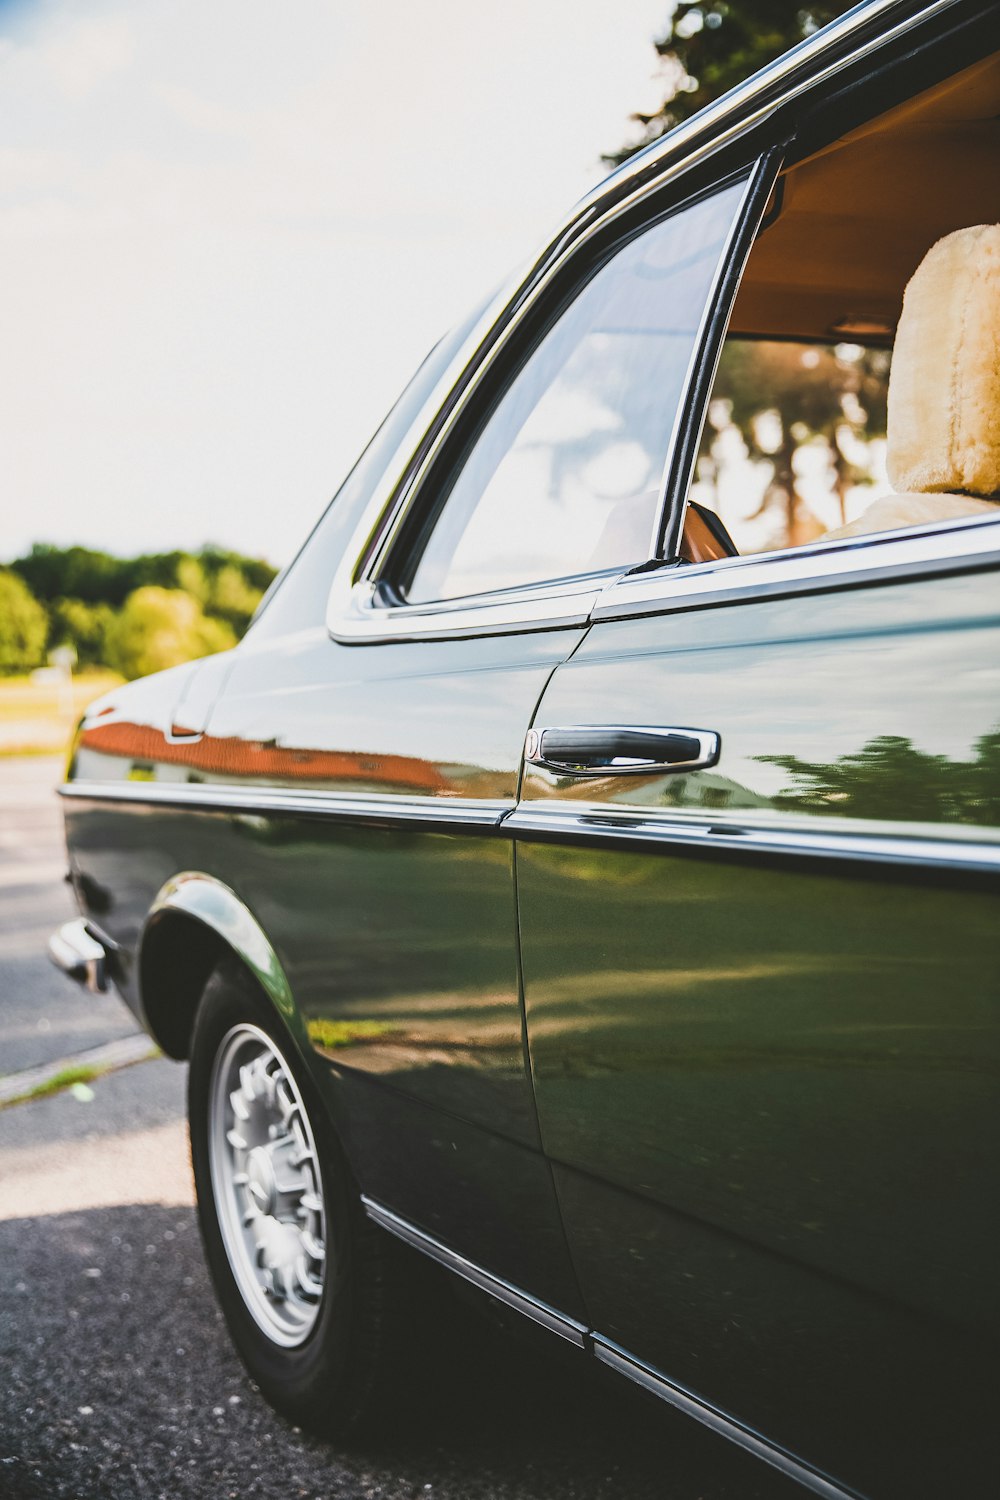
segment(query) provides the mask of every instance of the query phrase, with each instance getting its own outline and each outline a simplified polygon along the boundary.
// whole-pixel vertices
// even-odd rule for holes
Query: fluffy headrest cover
[[[985,498],[1000,493],[1000,225],[983,225],[958,230],[941,239],[929,250],[906,288],[894,348],[888,396],[888,475],[897,491],[960,491]]]

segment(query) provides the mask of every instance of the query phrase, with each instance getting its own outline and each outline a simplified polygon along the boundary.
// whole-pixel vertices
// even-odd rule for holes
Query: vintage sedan
[[[972,1497],[992,1492],[998,1336],[1000,713],[1000,214],[1000,61],[996,6],[973,0],[871,0],[627,163],[576,208],[529,272],[433,350],[235,650],[115,689],[84,716],[63,790],[72,880],[83,916],[54,942],[62,966],[100,986],[110,978],[167,1055],[190,1060],[190,1133],[207,1259],[237,1348],[265,1395],[296,1420],[341,1432],[363,1414],[389,1353],[396,1237],[826,1497]],[[888,483],[872,488],[885,409]]]

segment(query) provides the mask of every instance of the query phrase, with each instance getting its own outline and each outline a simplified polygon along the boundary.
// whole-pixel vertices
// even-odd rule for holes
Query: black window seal
[[[721,271],[710,294],[691,359],[684,397],[679,405],[668,451],[651,560],[632,571],[639,572],[678,560],[692,474],[707,414],[708,405],[738,289],[751,251],[763,223],[791,138],[768,149],[756,162],[722,262]],[[780,199],[774,199],[775,208],[780,207]],[[774,223],[774,213],[767,222]]]

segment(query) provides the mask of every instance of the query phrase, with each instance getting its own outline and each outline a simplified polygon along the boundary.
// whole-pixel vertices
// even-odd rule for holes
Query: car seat
[[[889,377],[887,470],[896,493],[877,500],[856,520],[824,535],[827,540],[981,514],[1000,514],[1000,225],[981,225],[958,230],[937,241],[924,257],[905,290]]]

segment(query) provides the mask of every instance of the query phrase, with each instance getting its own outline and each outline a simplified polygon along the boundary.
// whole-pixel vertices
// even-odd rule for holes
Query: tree
[[[205,613],[230,625],[238,637],[243,637],[264,590],[254,584],[251,560],[210,549],[206,549],[196,556],[183,556],[176,567],[176,582],[202,605]]]
[[[663,104],[650,114],[638,112],[631,117],[640,128],[638,140],[603,158],[615,166],[746,79],[769,62],[847,10],[848,3],[814,3],[800,6],[789,0],[707,0],[702,3],[680,0],[666,24],[664,35],[654,43],[668,90]]]
[[[11,563],[11,569],[23,579],[37,599],[51,607],[57,599],[74,599],[89,605],[105,604],[117,608],[139,587],[154,586],[166,589],[184,588],[193,593],[207,613],[230,619],[239,630],[244,629],[260,598],[275,576],[276,570],[266,562],[210,545],[195,553],[180,550],[123,558],[85,547],[60,548],[47,544],[35,544],[28,555]],[[214,599],[219,589],[219,605],[216,609]],[[241,579],[246,588],[236,587]]]
[[[70,645],[75,649],[78,666],[96,666],[105,664],[107,634],[115,613],[109,604],[99,602],[92,604],[77,598],[56,598],[50,606],[50,646]]]
[[[37,542],[27,556],[16,560],[11,567],[25,582],[39,600],[48,603],[60,597],[74,598],[89,604],[102,603],[121,605],[131,588],[127,575],[128,563],[109,554],[78,546],[63,548]]]
[[[30,670],[43,663],[48,631],[48,619],[44,607],[37,601],[24,581],[8,568],[0,569],[0,674],[11,674]]]
[[[163,588],[151,585],[134,590],[110,625],[107,633],[106,652],[108,664],[128,678],[134,678],[171,667],[191,659],[229,648],[236,643],[235,633],[223,622],[206,616],[197,600],[183,590]]]

